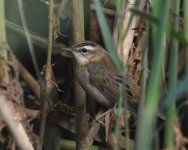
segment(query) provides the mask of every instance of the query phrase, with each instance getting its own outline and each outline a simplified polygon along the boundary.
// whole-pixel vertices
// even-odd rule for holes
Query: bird
[[[126,100],[127,108],[129,112],[136,116],[138,112],[138,103],[132,99],[134,99],[138,97],[138,93],[137,93],[134,88],[131,87],[131,85],[136,84],[132,78],[128,75],[124,77],[119,73],[117,68],[112,58],[109,54],[103,47],[96,43],[91,41],[84,41],[79,43],[75,44],[70,47],[62,48],[62,50],[66,52],[66,56],[68,51],[73,58],[75,63],[75,76],[81,86],[89,96],[90,96],[105,108],[110,108],[114,107],[117,103],[119,98],[119,89],[121,84],[124,84],[126,91],[126,95],[124,96],[124,100]]]

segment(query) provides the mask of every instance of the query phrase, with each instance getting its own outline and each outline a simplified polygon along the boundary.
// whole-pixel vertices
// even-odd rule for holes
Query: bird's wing
[[[110,72],[110,71],[106,69],[107,68],[103,66],[95,63],[90,63],[88,67],[89,78],[89,82],[99,90],[107,99],[113,103],[116,103],[119,97],[119,88],[120,84],[124,82],[125,83],[126,91],[126,96],[130,98],[131,96],[132,98],[132,93],[130,90],[129,85],[127,85],[125,80],[127,79],[123,80],[122,76],[119,75],[114,73],[115,72]]]
[[[133,79],[128,76],[128,77],[124,79],[121,75],[114,73],[116,72],[111,72],[103,66],[96,63],[90,63],[88,67],[89,78],[89,82],[99,90],[107,99],[113,103],[115,103],[118,101],[119,95],[119,88],[120,84],[124,83],[126,89],[127,105],[128,110],[134,114],[137,114],[138,108],[138,103],[134,101],[133,101],[129,99],[133,99],[135,97],[134,93],[137,93],[137,91],[133,91],[131,86],[135,87],[134,86],[133,84],[135,84]],[[160,112],[156,115],[162,119],[164,119],[164,115],[163,117]]]

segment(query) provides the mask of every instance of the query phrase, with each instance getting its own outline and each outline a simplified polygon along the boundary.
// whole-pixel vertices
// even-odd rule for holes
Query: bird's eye
[[[85,54],[85,52],[86,54],[88,50],[86,48],[82,48],[81,51],[81,52]]]

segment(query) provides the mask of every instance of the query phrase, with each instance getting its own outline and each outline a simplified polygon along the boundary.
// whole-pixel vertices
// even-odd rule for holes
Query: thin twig
[[[17,58],[16,60],[19,66],[19,73],[20,75],[25,81],[31,89],[37,98],[38,100],[40,97],[40,87],[38,83],[33,77],[27,70],[19,61]]]
[[[53,85],[51,81],[52,81],[52,77],[51,76],[52,72],[51,67],[51,59],[53,38],[53,20],[54,6],[54,2],[55,1],[51,0],[49,2],[49,28],[48,43],[48,47],[47,62],[45,78],[46,85],[44,103],[42,107],[42,116],[40,130],[40,135],[39,139],[38,150],[42,150],[42,147],[44,138],[45,128],[47,116],[48,104],[50,100],[49,101],[51,90],[52,92]]]
[[[90,129],[88,133],[83,141],[82,145],[81,145],[80,149],[84,150],[88,150],[90,149],[95,137],[96,137],[97,134],[101,126],[101,125],[98,121],[97,123],[95,119],[94,122],[96,123],[93,123],[91,128]],[[96,118],[97,118],[102,115],[104,111],[102,110],[100,110],[96,116]]]

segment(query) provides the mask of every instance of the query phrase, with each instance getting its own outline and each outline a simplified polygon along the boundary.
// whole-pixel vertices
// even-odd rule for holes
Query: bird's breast
[[[75,71],[75,75],[77,79],[80,83],[82,86],[86,86],[87,83],[88,85],[89,79],[89,74],[87,70],[87,68],[83,67],[77,67]]]
[[[76,68],[75,72],[76,78],[82,87],[89,96],[90,96],[95,100],[102,105],[106,107],[111,107],[115,104],[112,103],[108,100],[106,98],[97,88],[90,83],[89,75],[90,77],[90,75],[87,69],[88,68],[82,67],[78,67],[80,68]]]

